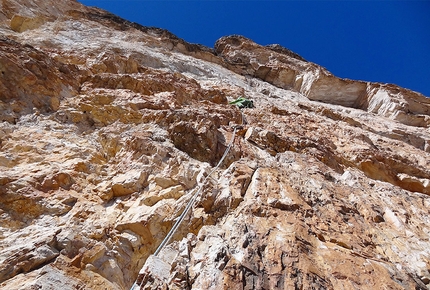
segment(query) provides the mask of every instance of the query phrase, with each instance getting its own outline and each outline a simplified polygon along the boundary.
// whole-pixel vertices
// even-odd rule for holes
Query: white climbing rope
[[[232,137],[223,155],[216,166],[212,170],[205,178],[202,183],[195,188],[195,192],[192,196],[184,210],[177,220],[174,225],[158,247],[153,256],[157,256],[160,252],[169,242],[190,210],[194,205],[197,198],[201,192],[204,186],[213,173],[217,171],[221,165],[228,154],[230,150],[233,145],[237,129],[235,125]],[[143,281],[138,286],[137,279],[131,288],[131,290],[136,289],[141,289]],[[242,114],[242,125],[244,119]],[[140,288],[135,288],[137,286]]]
[[[231,140],[224,153],[220,160],[216,166],[205,178],[201,184],[196,188],[197,190],[192,197],[188,203],[185,209],[180,216],[174,225],[165,238],[159,246],[153,255],[157,256],[162,249],[170,240],[185,217],[189,211],[193,206],[195,202],[195,201],[201,192],[206,182],[214,172],[216,172],[224,160],[232,146],[235,136],[237,129],[235,126]]]

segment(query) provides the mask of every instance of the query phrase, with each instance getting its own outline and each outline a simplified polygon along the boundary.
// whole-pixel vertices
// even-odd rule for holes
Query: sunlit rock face
[[[224,37],[217,41],[214,49],[188,43],[164,30],[140,26],[98,9],[85,7],[74,1],[2,0],[0,17],[0,289],[129,289],[137,279],[136,289],[426,289],[430,286],[430,131],[430,101],[422,95],[393,85],[340,79],[321,67],[278,45],[261,46],[241,36]],[[157,256],[153,254],[200,185],[202,192],[167,246]],[[255,108],[240,109],[229,102],[240,97],[252,100]],[[202,184],[221,158],[234,136],[233,144],[221,166]]]

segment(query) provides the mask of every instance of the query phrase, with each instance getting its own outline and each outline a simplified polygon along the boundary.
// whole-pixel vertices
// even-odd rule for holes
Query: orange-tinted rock
[[[3,0],[0,24],[3,35],[0,41],[0,272],[0,289],[129,289],[136,280],[145,289],[427,289],[430,281],[430,226],[430,164],[429,101],[420,94],[392,85],[367,83],[337,78],[324,69],[277,45],[261,46],[244,37],[234,36],[219,39],[214,50],[185,42],[165,30],[140,26],[98,9],[85,7],[75,1]],[[195,204],[157,257],[152,256],[194,194],[201,187]],[[241,96],[253,100],[255,107],[240,109],[227,103]],[[232,141],[234,129],[237,134],[221,166],[206,180]]]

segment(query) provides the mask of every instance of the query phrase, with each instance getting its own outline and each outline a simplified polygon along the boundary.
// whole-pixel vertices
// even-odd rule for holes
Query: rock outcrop
[[[280,49],[276,46],[263,47],[241,36],[222,37],[215,45],[217,53],[224,58],[227,63],[231,65],[231,69],[239,74],[252,76],[288,90],[292,89],[299,92],[311,100],[360,109],[401,122],[407,125],[415,126],[428,127],[430,123],[430,100],[417,93],[413,93],[408,90],[392,85],[363,82],[337,78],[325,69],[315,64],[308,62],[299,56],[285,49]]]
[[[339,79],[321,67],[278,45],[263,47],[241,36],[224,37],[217,41],[214,49],[188,43],[165,30],[140,26],[96,8],[85,7],[75,1],[2,0],[0,14],[0,261],[0,289],[129,289],[137,280],[136,289],[430,289],[430,101],[422,95],[393,85]],[[157,256],[153,255],[197,189],[202,188],[195,204],[178,228],[171,241]],[[240,109],[228,102],[241,97],[251,99],[256,107]],[[219,168],[215,167],[228,148],[228,153]]]

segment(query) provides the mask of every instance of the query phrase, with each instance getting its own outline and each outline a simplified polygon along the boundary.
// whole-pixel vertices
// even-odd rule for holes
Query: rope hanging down
[[[237,129],[235,125],[232,137],[223,155],[215,167],[205,178],[201,184],[196,187],[196,191],[191,198],[186,207],[174,225],[158,247],[153,256],[157,256],[164,247],[171,239],[189,211],[193,207],[196,200],[203,188],[203,186],[213,173],[218,170],[221,165],[228,154],[230,150],[233,145]],[[140,290],[142,285],[137,285],[136,281],[131,288],[131,290],[136,289],[135,287],[138,286]],[[243,122],[243,112],[242,114],[242,124]],[[143,284],[143,279],[142,282]]]
[[[193,206],[198,196],[201,192],[203,188],[203,186],[213,173],[217,170],[224,160],[232,146],[235,136],[237,128],[235,126],[232,138],[229,144],[220,160],[216,166],[206,177],[201,184],[196,188],[197,190],[192,197],[188,203],[185,209],[180,216],[174,225],[165,238],[159,246],[153,255],[157,256],[162,249],[170,240],[185,217],[189,211]]]

